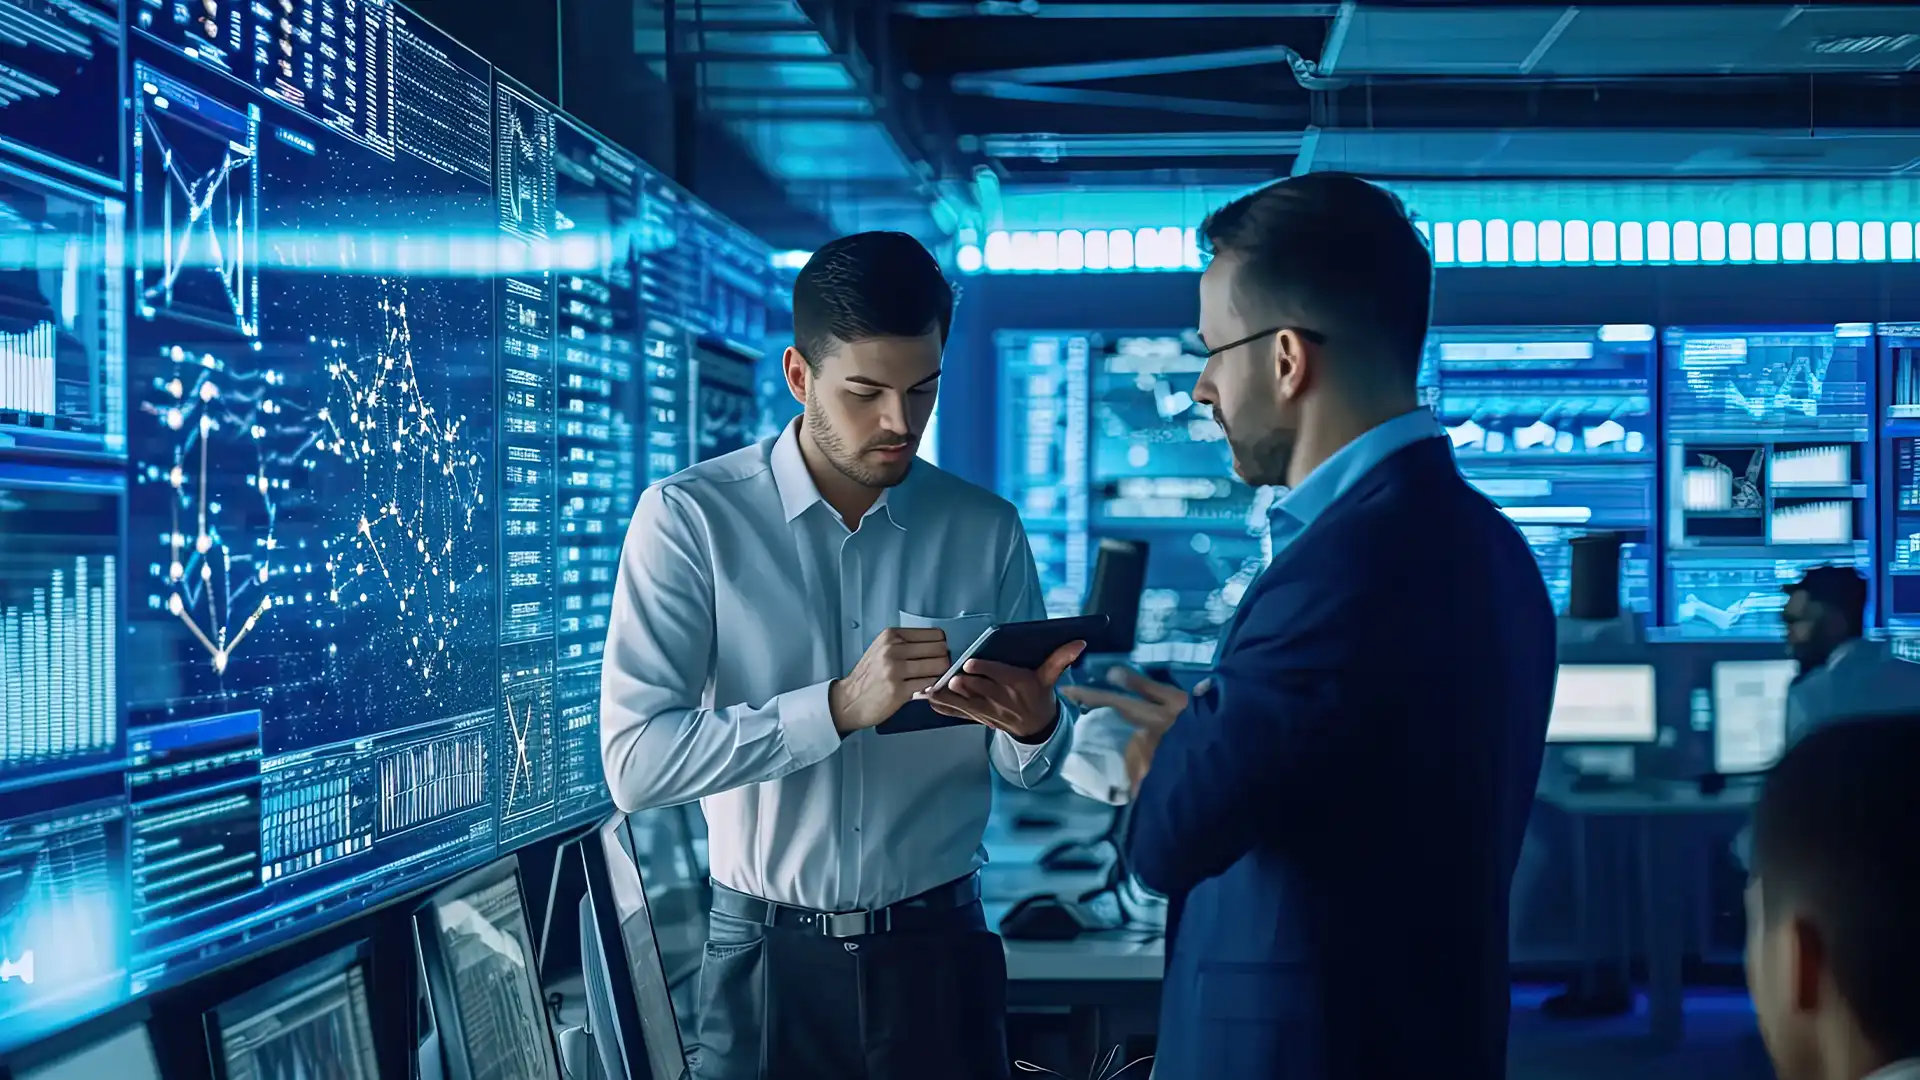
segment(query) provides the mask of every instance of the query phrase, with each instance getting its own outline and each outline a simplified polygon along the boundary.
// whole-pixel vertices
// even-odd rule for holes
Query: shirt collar
[[[798,444],[798,432],[802,418],[796,416],[776,439],[770,457],[770,465],[775,485],[780,497],[785,521],[792,522],[817,504],[824,505],[824,500],[805,463]],[[897,528],[905,529],[907,501],[904,490],[912,485],[914,473],[926,465],[917,461],[902,483],[884,491],[862,519],[881,513]]]
[[[1440,436],[1444,432],[1428,408],[1421,407],[1381,423],[1347,444],[1319,465],[1298,485],[1276,502],[1273,513],[1276,518],[1283,515],[1302,525],[1311,523],[1374,468],[1398,451],[1422,439]]]
[[[1911,1058],[1895,1062],[1870,1074],[1863,1080],[1920,1080],[1920,1058]]]

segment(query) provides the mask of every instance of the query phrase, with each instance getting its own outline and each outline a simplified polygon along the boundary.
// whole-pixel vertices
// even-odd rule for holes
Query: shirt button
[[[850,620],[849,623],[850,628],[854,629],[858,629],[860,626],[859,620]]]

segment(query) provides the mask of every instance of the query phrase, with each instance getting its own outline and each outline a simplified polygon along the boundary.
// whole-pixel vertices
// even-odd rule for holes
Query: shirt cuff
[[[996,737],[1004,741],[1011,748],[1017,768],[1024,774],[1036,759],[1044,757],[1050,762],[1059,758],[1071,744],[1071,731],[1074,721],[1074,713],[1063,700],[1059,706],[1053,731],[1045,741],[1040,743],[1025,742],[1004,732],[996,732]]]
[[[831,715],[830,692],[832,679],[778,695],[773,700],[784,746],[796,769],[810,766],[826,759],[838,749],[842,740]]]

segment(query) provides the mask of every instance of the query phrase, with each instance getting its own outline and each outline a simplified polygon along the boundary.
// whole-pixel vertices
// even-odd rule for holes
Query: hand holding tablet
[[[1001,624],[991,628],[969,647],[926,691],[920,692],[878,729],[882,735],[972,723],[983,724],[1022,738],[1036,736],[1050,727],[1057,713],[1053,688],[1062,673],[1078,658],[1087,641],[1106,629],[1107,616],[1082,617]]]

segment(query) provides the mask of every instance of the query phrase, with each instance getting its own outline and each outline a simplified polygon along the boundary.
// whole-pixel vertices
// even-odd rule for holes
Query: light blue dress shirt
[[[823,911],[875,910],[966,875],[985,861],[982,839],[991,804],[990,767],[1017,786],[1033,787],[1051,774],[1071,743],[1071,723],[1061,722],[1047,743],[1034,746],[973,724],[915,733],[840,737],[829,714],[828,686],[849,672],[882,629],[905,625],[941,627],[955,656],[993,623],[1045,618],[1043,595],[1024,530],[1011,504],[922,460],[850,530],[820,495],[800,455],[795,420],[780,436],[690,468],[644,491],[625,541],[605,654],[600,724],[603,762],[615,803],[628,811],[700,800],[708,823],[711,876],[722,885],[766,899]]]
[[[1272,560],[1277,562],[1284,550],[1344,494],[1393,454],[1423,439],[1440,437],[1445,431],[1424,406],[1381,423],[1342,447],[1314,469],[1302,482],[1277,501],[1269,514]],[[1133,732],[1132,726],[1109,707],[1086,711],[1075,724],[1074,748],[1061,773],[1073,790],[1086,797],[1118,806],[1130,799],[1131,785],[1126,776],[1124,752]],[[1223,628],[1220,648],[1238,620],[1238,612]]]

